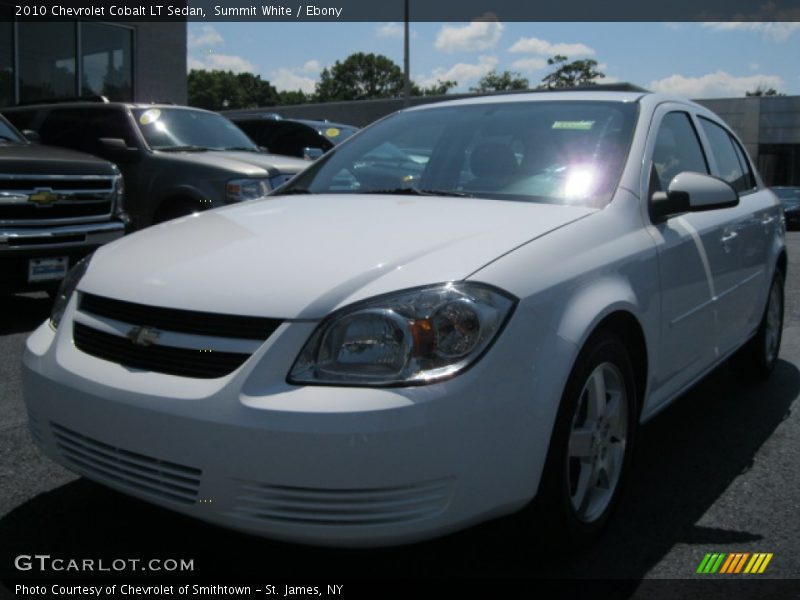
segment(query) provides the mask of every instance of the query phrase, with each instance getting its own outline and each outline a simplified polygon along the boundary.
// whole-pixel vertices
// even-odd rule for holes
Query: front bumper
[[[72,343],[70,308],[56,334],[45,323],[29,337],[24,357],[23,382],[33,438],[48,456],[79,474],[147,501],[226,527],[290,541],[339,546],[392,545],[433,537],[521,508],[535,495],[549,441],[558,393],[550,375],[574,348],[563,341],[555,345],[534,364],[532,355],[520,352],[516,336],[509,329],[482,361],[457,378],[429,386],[383,389],[288,385],[284,376],[315,324],[286,323],[235,372],[219,379],[201,380],[133,370],[83,354]]]
[[[32,258],[67,257],[70,267],[100,246],[125,236],[126,228],[126,220],[43,228],[0,228],[0,292],[18,292],[56,289],[60,281],[40,282],[28,282],[28,263]]]

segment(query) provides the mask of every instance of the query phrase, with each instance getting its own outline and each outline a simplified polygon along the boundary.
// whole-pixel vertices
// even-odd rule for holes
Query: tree
[[[187,84],[188,92],[188,103],[192,106],[213,110],[244,108],[255,108],[261,106],[270,106],[276,104],[278,100],[278,92],[270,83],[251,73],[235,73],[231,71],[211,70],[191,70],[188,76]]]
[[[387,57],[379,54],[357,52],[351,55],[341,62],[337,60],[332,67],[323,69],[316,87],[316,99],[321,102],[396,97],[401,95],[404,87],[404,75],[400,67]]]
[[[548,74],[542,79],[542,84],[538,87],[550,89],[566,88],[584,85],[596,85],[595,79],[604,78],[604,74],[596,69],[598,62],[592,59],[584,59],[567,62],[568,58],[563,55],[557,55],[547,60],[548,65],[557,67],[554,71]]]
[[[278,92],[278,104],[283,105],[292,105],[309,103],[314,101],[314,96],[311,94],[307,94],[300,89],[292,91],[290,90],[286,90]]]
[[[745,95],[749,97],[760,96],[781,96],[786,95],[778,92],[774,88],[768,87],[764,85],[759,84],[754,90],[750,91],[746,91]]]
[[[426,87],[421,87],[415,83],[412,82],[411,87],[411,95],[416,96],[438,96],[447,94],[450,90],[458,85],[457,81],[447,80],[443,81],[437,79],[436,83]]]
[[[493,92],[497,92],[509,90],[525,90],[529,88],[529,79],[522,77],[520,73],[506,70],[500,73],[493,69],[479,80],[476,86],[470,88],[470,91],[480,93]]]

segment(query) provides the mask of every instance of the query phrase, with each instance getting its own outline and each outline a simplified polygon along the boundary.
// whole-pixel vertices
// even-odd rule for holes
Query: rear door
[[[730,219],[725,228],[723,245],[728,265],[721,277],[717,291],[717,341],[721,352],[728,352],[737,348],[754,332],[760,322],[767,286],[769,246],[774,237],[780,216],[770,193],[764,189],[759,189],[753,169],[742,147],[730,131],[719,122],[699,115],[700,131],[706,145],[712,174],[729,182],[739,193],[740,201],[737,207],[725,210]]]

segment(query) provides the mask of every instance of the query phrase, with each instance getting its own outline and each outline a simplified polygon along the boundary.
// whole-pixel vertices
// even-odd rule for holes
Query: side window
[[[133,132],[129,121],[125,112],[120,110],[100,109],[91,117],[91,126],[85,134],[87,138],[85,145],[89,152],[95,154],[103,151],[99,143],[98,138],[112,138],[123,139],[129,147],[136,147],[139,145]]]
[[[698,137],[688,113],[683,112],[671,112],[663,117],[656,140],[653,156],[652,178],[650,184],[651,191],[666,190],[673,177],[684,171],[690,171],[702,173],[709,173],[708,165]]]
[[[35,110],[28,110],[16,111],[5,114],[6,118],[19,130],[21,131],[25,129],[33,129],[32,125],[37,111]]]
[[[708,140],[719,171],[718,175],[723,179],[729,182],[739,193],[751,189],[754,183],[752,174],[747,166],[747,162],[741,162],[744,156],[740,157],[741,149],[737,153],[736,143],[724,128],[711,121],[701,117],[700,121]]]
[[[236,120],[238,121],[233,121],[235,125],[241,129],[251,140],[260,145],[264,145],[260,138],[261,138],[260,131],[260,121],[242,120]]]
[[[91,117],[89,111],[82,109],[52,109],[38,130],[44,144],[59,146],[86,152],[91,152],[87,138]]]

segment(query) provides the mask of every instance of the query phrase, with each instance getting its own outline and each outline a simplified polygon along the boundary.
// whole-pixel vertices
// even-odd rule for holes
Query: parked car
[[[70,267],[104,243],[115,240],[124,235],[127,219],[123,206],[123,187],[120,172],[112,163],[85,154],[31,143],[0,115],[0,294],[39,290],[55,291]]]
[[[308,160],[317,158],[358,131],[358,127],[321,120],[288,119],[271,112],[230,111],[223,114],[229,118],[253,140],[258,144],[273,153],[303,158]]]
[[[140,232],[99,250],[70,273],[50,320],[30,335],[24,355],[24,391],[34,438],[46,454],[79,474],[137,497],[213,523],[285,540],[334,545],[386,545],[432,537],[523,508],[561,541],[583,544],[597,537],[618,503],[641,423],[651,419],[710,371],[732,357],[743,373],[765,377],[776,364],[781,338],[787,257],[780,205],[764,185],[736,136],[718,117],[698,104],[660,94],[601,91],[596,90],[492,96],[414,107],[380,121],[331,151],[265,200],[227,207]],[[376,162],[389,146],[407,160]]]
[[[261,197],[306,167],[309,163],[277,155],[265,154],[230,121],[213,112],[175,105],[110,102],[68,102],[2,109],[3,113],[20,128],[36,130],[44,143],[84,151],[117,163],[122,171],[127,192],[127,208],[136,229],[202,210]]]
[[[770,189],[778,196],[782,203],[783,207],[784,217],[787,229],[800,229],[800,187],[782,186],[775,186]]]

